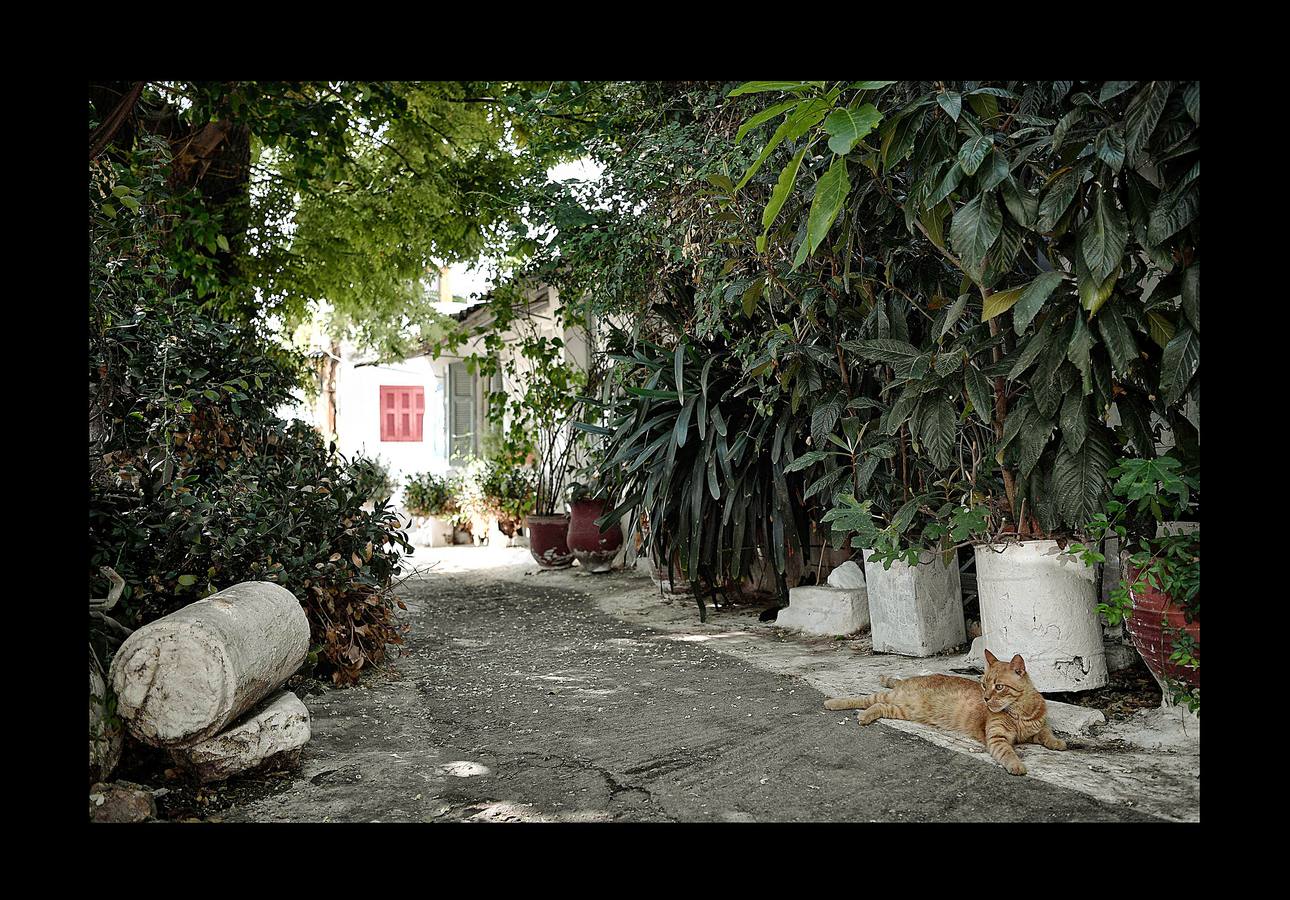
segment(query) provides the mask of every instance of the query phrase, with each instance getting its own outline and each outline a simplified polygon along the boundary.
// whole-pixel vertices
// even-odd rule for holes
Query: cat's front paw
[[[1018,776],[1022,776],[1027,774],[1027,769],[1019,759],[1005,762],[1005,767],[1010,774]]]
[[[1047,748],[1056,751],[1064,751],[1068,749],[1067,741],[1059,738],[1054,738],[1050,743],[1046,744]]]

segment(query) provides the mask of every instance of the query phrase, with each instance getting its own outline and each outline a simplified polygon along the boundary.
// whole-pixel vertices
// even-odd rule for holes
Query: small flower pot
[[[544,568],[563,568],[572,565],[574,558],[567,545],[567,535],[570,518],[567,514],[546,516],[530,515],[525,520],[530,533],[530,552],[537,563]]]
[[[618,522],[603,532],[594,521],[605,514],[605,500],[580,500],[572,503],[567,535],[567,546],[582,567],[593,573],[602,573],[610,571],[623,543],[623,532]]]
[[[1093,567],[1048,539],[996,545],[977,545],[975,549],[983,644],[999,657],[1022,655],[1034,686],[1041,692],[1080,691],[1106,686],[1108,680],[1101,624],[1096,611],[1097,594]]]

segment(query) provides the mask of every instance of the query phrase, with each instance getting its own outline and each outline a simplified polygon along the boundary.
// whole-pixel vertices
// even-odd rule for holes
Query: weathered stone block
[[[288,679],[303,664],[309,648],[310,628],[302,606],[292,593],[270,582],[244,582],[191,604],[135,631],[122,645],[111,665],[110,680],[118,699],[117,711],[134,735],[149,745],[168,748],[190,746],[214,736]]]
[[[889,570],[871,559],[872,551],[864,550],[865,572],[868,589],[874,651],[918,657],[925,657],[965,643],[967,639],[958,566],[953,554],[947,563],[940,554],[926,553],[918,566],[910,566],[902,562],[893,562]]]
[[[867,594],[864,588],[851,589],[828,586],[798,586],[790,589],[790,606],[779,611],[776,624],[782,627],[791,628],[813,635],[843,635],[852,633],[868,626],[870,621]]]
[[[298,753],[312,736],[309,711],[294,693],[284,692],[268,701],[242,721],[220,735],[190,747],[171,751],[172,757],[179,766],[203,783],[222,780],[259,767],[284,754]]]
[[[862,589],[867,587],[863,570],[854,561],[848,560],[833,569],[827,579],[829,586],[850,589]]]

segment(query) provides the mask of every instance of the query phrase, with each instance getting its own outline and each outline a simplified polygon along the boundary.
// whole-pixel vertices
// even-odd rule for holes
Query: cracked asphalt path
[[[296,775],[275,793],[227,812],[225,821],[1135,821],[1150,817],[1004,770],[881,725],[859,728],[852,714],[823,711],[823,695],[798,678],[770,673],[703,645],[611,618],[585,594],[544,585],[539,575],[517,582],[490,578],[486,572],[447,575],[431,572],[404,586],[412,627],[407,655],[397,660],[393,672],[371,673],[359,687],[326,691],[305,698],[313,717],[313,736]]]

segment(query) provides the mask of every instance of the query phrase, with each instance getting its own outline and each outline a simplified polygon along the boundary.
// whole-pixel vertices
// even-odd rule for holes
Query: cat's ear
[[[1024,660],[1020,654],[1016,654],[1012,659],[1010,665],[1015,674],[1020,675],[1026,675],[1025,663]]]
[[[987,649],[985,649],[984,654],[985,659],[988,664],[992,665],[998,662],[997,658]]]

